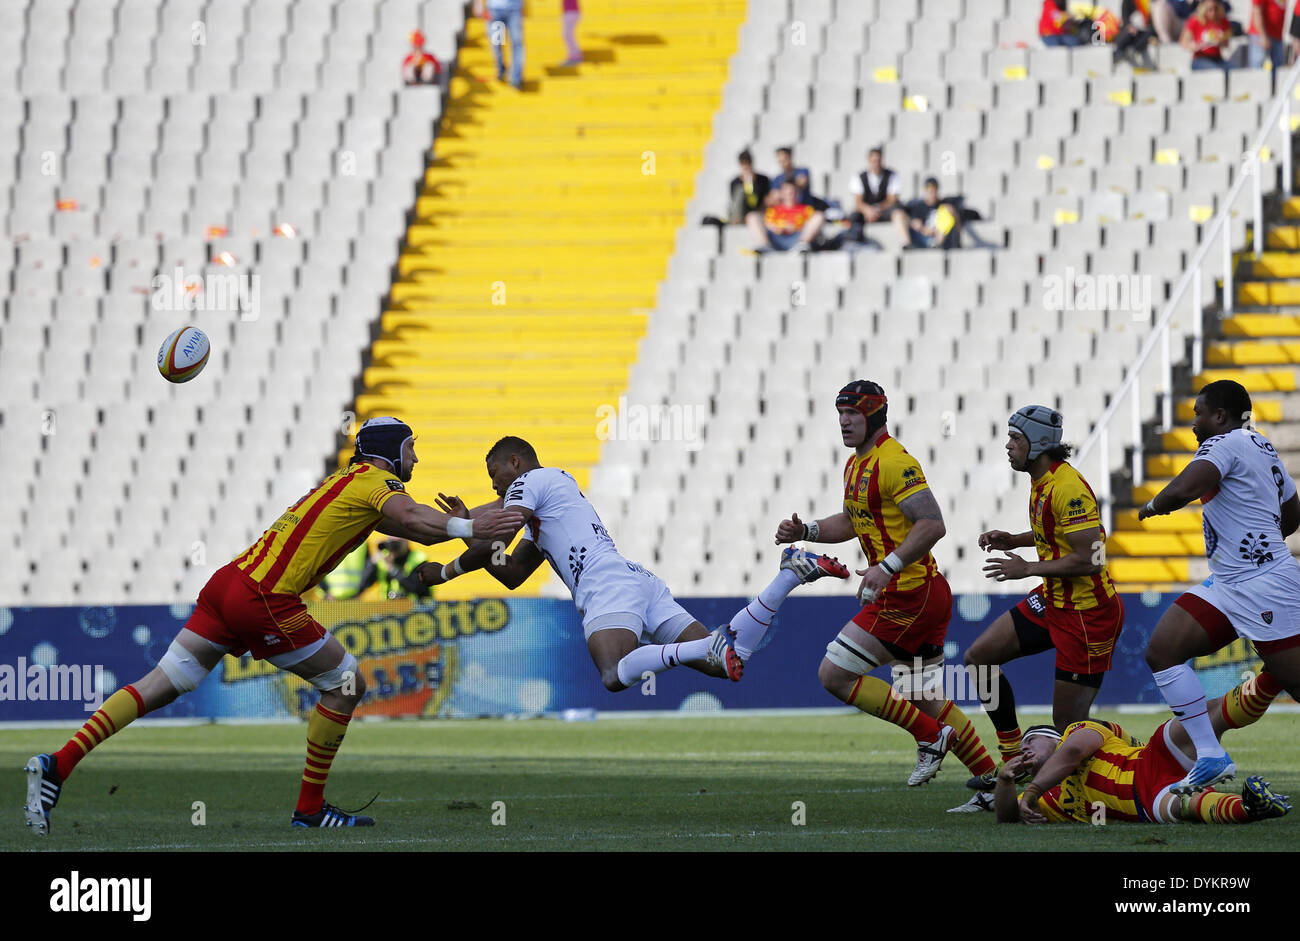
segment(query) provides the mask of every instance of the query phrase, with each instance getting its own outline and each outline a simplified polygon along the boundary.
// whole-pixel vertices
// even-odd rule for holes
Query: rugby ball
[[[202,371],[208,361],[210,353],[210,343],[203,331],[193,326],[186,326],[171,333],[164,341],[158,353],[157,364],[159,371],[164,378],[173,383],[182,383],[190,381]]]

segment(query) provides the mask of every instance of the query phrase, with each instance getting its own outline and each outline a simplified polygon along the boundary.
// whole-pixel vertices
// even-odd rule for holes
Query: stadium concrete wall
[[[412,605],[409,601],[317,603],[311,613],[357,656],[369,690],[358,716],[419,717],[523,716],[589,709],[689,711],[825,707],[837,704],[817,682],[817,669],[828,641],[859,609],[850,597],[791,598],[783,605],[762,648],[751,659],[742,682],[733,685],[680,667],[618,694],[605,690],[588,656],[578,615],[570,601],[490,599]],[[85,719],[108,693],[152,670],[193,608],[188,605],[0,609],[0,722]],[[197,690],[151,716],[176,719],[288,719],[304,716],[314,703],[315,692],[301,680],[253,659],[226,657]],[[1127,617],[1112,669],[1099,693],[1098,705],[1156,704],[1161,701],[1142,656],[1151,630],[1175,594],[1124,595]],[[1020,599],[1010,595],[958,595],[946,645],[951,665],[989,623]],[[1195,662],[1211,697],[1236,684],[1244,671],[1259,668],[1253,649],[1240,640],[1217,655]],[[1050,703],[1054,670],[1053,653],[1048,652],[1007,666],[1019,705]],[[682,601],[706,626],[724,623],[747,601],[740,598],[695,598]],[[947,693],[965,704],[978,696],[972,681],[949,669]]]

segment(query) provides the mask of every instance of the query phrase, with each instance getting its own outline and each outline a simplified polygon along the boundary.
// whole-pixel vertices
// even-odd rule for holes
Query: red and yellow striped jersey
[[[1097,501],[1089,485],[1071,464],[1056,461],[1043,476],[1034,481],[1030,499],[1030,517],[1039,561],[1056,560],[1073,552],[1066,536],[1071,533],[1094,528],[1100,529],[1101,547],[1105,544],[1106,534],[1101,522]],[[1086,610],[1096,607],[1117,593],[1104,567],[1100,574],[1071,577],[1043,576],[1045,597],[1052,606],[1066,610]]]
[[[874,566],[901,545],[913,526],[898,507],[898,503],[929,488],[919,463],[889,433],[884,433],[875,446],[865,456],[851,455],[844,472],[844,506],[870,564]],[[928,552],[923,558],[905,567],[891,586],[899,591],[912,590],[938,574],[937,562]]]
[[[1129,735],[1116,723],[1087,720],[1070,725],[1063,734],[1062,745],[1075,732],[1086,729],[1100,733],[1103,739],[1101,746],[1078,770],[1039,798],[1039,809],[1050,822],[1091,822],[1097,802],[1104,805],[1105,820],[1139,821],[1144,819],[1138,810],[1137,774],[1143,759],[1144,744],[1138,739]]]
[[[366,462],[351,465],[329,476],[279,517],[254,545],[234,560],[235,565],[267,593],[301,594],[314,586],[373,531],[382,519],[382,506],[393,494],[404,492],[404,485],[390,473]]]

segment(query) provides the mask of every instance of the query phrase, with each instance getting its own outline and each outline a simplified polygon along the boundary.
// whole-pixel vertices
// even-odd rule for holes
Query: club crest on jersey
[[[398,480],[389,478],[385,481],[390,491],[399,492],[404,492],[404,484]]]
[[[1262,618],[1266,624],[1271,624],[1273,620],[1273,611],[1266,611],[1261,613]]]

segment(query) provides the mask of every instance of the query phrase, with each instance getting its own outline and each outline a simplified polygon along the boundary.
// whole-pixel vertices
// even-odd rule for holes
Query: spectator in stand
[[[1196,0],[1149,0],[1151,22],[1159,41],[1163,43],[1178,43],[1187,19],[1195,12]]]
[[[952,199],[940,199],[938,179],[931,177],[924,182],[924,196],[894,210],[891,218],[898,232],[904,249],[915,248],[940,248],[947,249],[960,247],[961,212]]]
[[[1158,41],[1151,18],[1151,0],[1123,0],[1119,31],[1115,41],[1116,48],[1115,57],[1116,61],[1126,59],[1133,64],[1153,70],[1156,66],[1150,57],[1150,46]]]
[[[1287,63],[1288,46],[1293,53],[1300,52],[1300,41],[1293,37],[1283,37],[1286,14],[1286,0],[1253,0],[1249,30],[1248,64],[1250,68],[1262,68],[1266,60],[1271,61],[1275,70],[1284,68]],[[1295,6],[1300,14],[1300,1]]]
[[[576,41],[576,27],[581,17],[579,0],[562,0],[562,22],[563,36],[567,49],[567,58],[563,64],[565,66],[575,66],[583,61],[583,54]]]
[[[439,84],[442,67],[438,59],[424,48],[426,39],[423,33],[418,30],[410,34],[411,53],[406,56],[402,64],[403,81],[407,86]]]
[[[1082,46],[1085,41],[1085,36],[1081,35],[1082,22],[1071,15],[1067,8],[1066,0],[1043,0],[1039,23],[1039,35],[1045,46]]]
[[[506,75],[503,49],[505,42],[504,33],[508,32],[511,48],[510,84],[517,89],[522,89],[525,53],[523,27],[523,0],[473,0],[473,12],[489,21],[488,34],[495,58],[498,80],[504,80]]]
[[[796,167],[794,164],[792,148],[787,146],[775,149],[777,162],[781,172],[772,179],[772,189],[767,198],[768,206],[774,205],[779,201],[781,185],[788,180],[796,183],[800,203],[810,203],[813,198],[810,191],[810,173],[806,167]]]
[[[432,597],[432,587],[424,583],[414,572],[428,559],[422,551],[412,549],[408,541],[401,538],[390,538],[379,543],[380,557],[376,573],[382,597],[390,600],[407,597],[427,599]]]
[[[744,224],[750,215],[760,216],[763,212],[773,187],[772,181],[766,176],[756,172],[753,167],[752,156],[747,149],[738,154],[739,174],[730,183],[728,216],[726,221],[730,224]]]
[[[867,169],[853,178],[850,183],[850,190],[855,200],[855,209],[849,217],[851,225],[845,240],[864,241],[863,226],[889,218],[900,201],[901,187],[898,175],[883,165],[883,150],[878,145],[868,152]]]
[[[1218,68],[1226,70],[1232,67],[1223,54],[1232,35],[1232,24],[1227,17],[1223,3],[1218,0],[1201,0],[1194,13],[1186,22],[1180,41],[1181,45],[1193,53],[1192,68],[1196,70]]]
[[[777,203],[768,207],[762,218],[755,212],[747,215],[746,222],[755,238],[757,252],[770,250],[787,251],[793,248],[801,252],[810,251],[825,221],[825,215],[808,204],[800,201],[800,191],[794,179],[788,178],[781,183]]]

